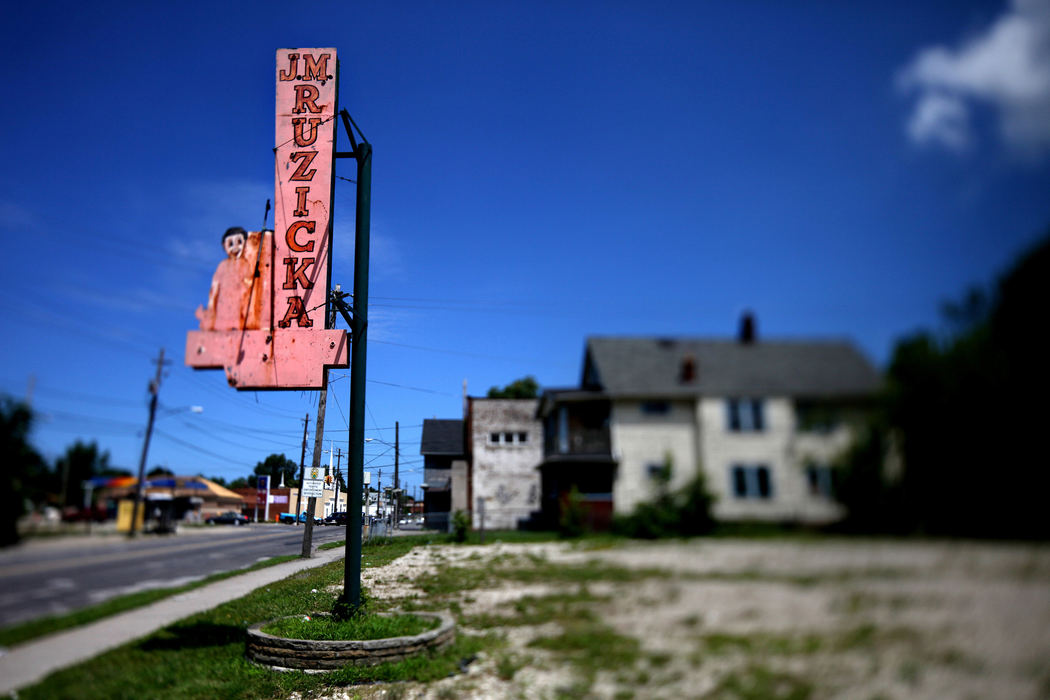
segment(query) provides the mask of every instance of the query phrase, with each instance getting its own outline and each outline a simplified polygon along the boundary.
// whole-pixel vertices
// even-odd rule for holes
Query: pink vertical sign
[[[336,132],[337,76],[336,50],[332,48],[282,49],[277,51],[276,97],[275,188],[274,320],[278,329],[294,330],[325,329],[326,296],[329,285],[332,231],[331,222],[334,176],[333,168]]]
[[[187,333],[186,364],[198,369],[225,368],[228,384],[241,390],[272,389],[324,389],[327,384],[326,368],[349,366],[346,330],[326,329],[327,295],[330,286],[337,82],[336,50],[332,48],[282,49],[277,51],[275,161],[275,231],[249,232],[234,226],[221,237],[226,256],[213,277],[208,306],[197,311],[201,329]]]

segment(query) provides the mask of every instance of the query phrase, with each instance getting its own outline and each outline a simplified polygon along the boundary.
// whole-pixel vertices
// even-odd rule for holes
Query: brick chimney
[[[681,361],[680,368],[679,379],[680,383],[686,384],[695,382],[696,378],[696,360],[694,356],[690,354],[684,356]]]
[[[755,317],[751,311],[745,311],[741,316],[738,339],[741,344],[748,345],[754,344],[757,340],[757,331]]]

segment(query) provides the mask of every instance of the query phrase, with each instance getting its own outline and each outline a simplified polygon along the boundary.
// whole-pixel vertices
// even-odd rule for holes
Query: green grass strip
[[[439,620],[410,614],[388,616],[366,615],[343,621],[338,621],[326,616],[297,616],[283,618],[261,628],[265,633],[284,638],[307,640],[369,640],[408,636],[414,636],[435,628],[440,624]]]
[[[182,620],[140,640],[124,645],[85,662],[52,674],[38,684],[19,690],[21,700],[36,698],[117,699],[168,698],[183,699],[244,698],[286,698],[295,693],[312,696],[329,688],[369,682],[433,681],[461,671],[466,661],[483,649],[498,646],[500,641],[492,636],[460,634],[452,645],[399,662],[370,667],[347,667],[321,676],[299,672],[278,673],[252,664],[245,658],[245,629],[250,625],[290,615],[309,615],[330,610],[335,601],[337,586],[342,583],[344,561],[338,560],[256,589],[246,596]],[[402,537],[368,544],[362,547],[363,560],[378,562],[397,557],[414,547]]]
[[[98,620],[144,606],[165,598],[182,593],[228,578],[286,562],[298,558],[297,555],[284,555],[258,562],[248,567],[231,571],[214,574],[200,580],[176,587],[151,589],[113,598],[104,602],[66,614],[35,619],[8,628],[0,629],[0,646],[11,646],[94,622]]]

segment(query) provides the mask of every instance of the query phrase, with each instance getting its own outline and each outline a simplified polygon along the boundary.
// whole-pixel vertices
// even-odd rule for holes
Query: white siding
[[[818,523],[833,521],[844,515],[841,506],[827,498],[810,492],[805,471],[807,463],[829,465],[851,440],[849,428],[840,427],[826,434],[797,432],[794,401],[787,397],[762,397],[764,425],[762,431],[736,432],[729,430],[727,415],[727,397],[704,397],[697,400],[672,401],[666,415],[644,414],[641,401],[614,400],[610,418],[612,453],[619,463],[614,489],[614,507],[617,514],[629,513],[641,502],[652,498],[656,494],[648,466],[662,463],[668,453],[672,456],[672,489],[678,489],[694,476],[698,463],[703,465],[708,489],[717,497],[713,515],[720,520],[761,520]],[[736,465],[768,468],[772,489],[771,498],[743,498],[735,495],[730,471]]]
[[[689,481],[696,472],[696,423],[694,405],[691,401],[670,401],[667,414],[648,414],[642,411],[643,401],[613,401],[610,418],[611,453],[619,464],[613,492],[614,512],[618,514],[631,513],[638,503],[650,500],[656,495],[655,484],[649,473],[649,465],[662,465],[669,454],[672,459],[672,473],[671,490],[677,489]]]

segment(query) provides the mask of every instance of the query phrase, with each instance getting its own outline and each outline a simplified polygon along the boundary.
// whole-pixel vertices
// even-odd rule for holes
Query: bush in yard
[[[559,535],[564,538],[574,538],[579,537],[583,534],[586,514],[578,488],[574,485],[569,493],[559,516]]]
[[[465,542],[471,527],[470,518],[468,514],[462,510],[458,510],[453,514],[452,525],[452,538],[454,542],[459,543]]]
[[[710,532],[715,525],[711,514],[714,498],[707,490],[702,466],[698,465],[696,476],[678,491],[671,492],[670,484],[673,468],[672,458],[668,454],[662,468],[653,475],[656,485],[656,496],[652,501],[640,503],[630,515],[615,517],[613,527],[615,532],[633,538],[654,539],[666,537],[699,535]]]

